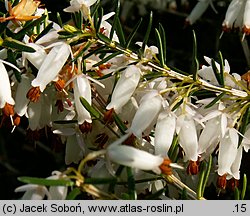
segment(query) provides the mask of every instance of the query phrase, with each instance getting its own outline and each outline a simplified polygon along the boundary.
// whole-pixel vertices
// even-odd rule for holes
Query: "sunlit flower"
[[[7,9],[9,12],[10,16],[6,18],[0,18],[0,22],[6,21],[7,20],[22,21],[26,21],[31,20],[35,18],[39,18],[41,16],[31,16],[34,14],[38,7],[40,3],[39,1],[29,0],[21,0],[17,5],[12,8],[13,7],[9,4],[8,3]]]
[[[39,87],[40,91],[43,92],[47,85],[52,81],[57,78],[58,74],[66,62],[70,54],[70,46],[67,44],[62,42],[60,43],[55,45],[51,50],[44,60],[41,66],[35,79],[31,83],[33,87]]]
[[[111,144],[107,149],[107,153],[108,159],[114,162],[122,165],[140,169],[145,170],[152,170],[158,173],[160,173],[160,171],[159,166],[163,163],[163,159],[162,157],[153,155],[145,151],[137,149],[133,147],[124,145],[115,145]]]
[[[98,0],[71,0],[70,2],[70,6],[64,9],[65,12],[69,12],[72,13],[82,11],[83,15],[85,18],[86,19],[90,14],[90,6],[91,6]]]
[[[22,52],[22,58],[25,66],[25,61],[26,59],[30,62],[39,70],[43,62],[47,55],[45,51],[44,47],[41,46],[34,43],[29,43],[28,46],[33,48],[34,50],[35,48],[35,52],[29,53],[31,52]]]
[[[163,101],[161,96],[159,95],[157,91],[152,91],[147,94],[141,99],[140,104],[136,113],[132,121],[131,126],[128,130],[128,132],[130,132],[134,134],[137,138],[141,138],[144,131],[153,124],[154,124],[162,107],[162,105]]]
[[[160,113],[158,117],[155,129],[155,140],[154,144],[155,148],[155,155],[161,155],[165,157],[167,157],[169,149],[172,143],[175,131],[176,123],[176,118],[174,114],[173,113],[169,113],[166,111],[164,111]]]
[[[108,110],[113,108],[115,111],[119,113],[119,110],[128,102],[135,90],[139,82],[140,78],[140,69],[134,65],[133,65],[126,67],[125,71],[122,72],[121,76],[118,81],[112,94],[111,100],[109,104],[107,105],[106,109],[108,109]]]
[[[14,99],[12,98],[12,94],[11,90],[9,77],[6,69],[3,63],[7,63],[7,62],[0,60],[0,108],[2,108],[4,107],[6,103],[12,105],[16,104],[15,103]],[[20,71],[19,68],[18,70]]]
[[[228,129],[225,134],[222,138],[219,145],[218,164],[218,169],[217,171],[220,176],[222,176],[225,174],[232,174],[231,167],[235,160],[237,154],[237,150],[238,142],[239,138],[237,130],[233,128],[228,128]]]
[[[82,104],[80,100],[80,97],[82,97],[91,105],[92,102],[91,97],[91,87],[88,79],[85,77],[81,75],[77,75],[76,79],[74,81],[74,98],[76,110],[77,114],[78,124],[83,124],[86,120],[86,122],[91,123],[92,121],[90,113],[88,112]]]

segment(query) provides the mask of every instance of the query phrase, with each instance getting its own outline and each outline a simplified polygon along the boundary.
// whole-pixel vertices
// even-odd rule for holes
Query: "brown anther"
[[[85,121],[83,124],[79,125],[79,128],[82,133],[88,133],[92,131],[92,123],[89,123]]]
[[[102,134],[98,134],[96,137],[95,141],[93,142],[97,143],[100,148],[103,148],[106,143],[107,142],[109,138],[107,134],[105,133],[100,133]]]
[[[64,108],[62,100],[59,100],[59,98],[56,102],[55,106],[57,106],[57,113],[63,112]]]
[[[187,169],[187,173],[190,175],[196,175],[198,173],[199,169],[199,162],[197,161],[191,161],[190,159]]]
[[[161,168],[162,174],[168,175],[172,175],[172,169],[170,165],[171,164],[171,160],[166,158],[167,159],[164,159],[163,163],[159,166],[160,170]]]
[[[103,118],[104,122],[108,123],[112,123],[114,121],[113,118],[114,109],[113,108],[109,110],[108,110],[104,113],[104,117]]]
[[[246,35],[250,35],[250,27],[246,26],[245,25],[242,29],[242,32],[246,34]]]
[[[61,91],[64,89],[65,85],[65,81],[62,79],[60,79],[54,83],[56,90],[60,92]]]
[[[135,140],[136,140],[136,136],[133,134],[129,136],[123,143],[126,145],[130,146],[134,146]]]
[[[72,102],[68,99],[66,99],[66,101],[69,107],[73,106],[72,105]]]
[[[6,103],[2,110],[3,114],[8,117],[11,116],[15,115],[14,114],[14,106],[10,104]]]
[[[227,32],[227,33],[231,32],[232,29],[226,25],[222,25],[222,30],[223,32]]]
[[[227,185],[226,186],[229,190],[234,191],[236,187],[237,189],[239,185],[239,180],[235,179],[236,178],[231,178],[231,179],[227,181]]]
[[[104,34],[105,28],[103,27],[100,28],[100,33],[103,34]]]
[[[218,176],[217,181],[217,187],[220,189],[225,190],[227,185],[227,181],[226,176],[228,175],[224,174],[223,176]]]
[[[40,88],[38,87],[33,87],[27,92],[26,97],[32,102],[37,102],[39,100],[41,93]]]
[[[21,121],[21,117],[17,114],[15,114],[13,118],[13,122],[15,126],[18,126],[19,125]]]
[[[241,76],[241,78],[247,82],[247,86],[249,90],[250,88],[249,89],[250,86],[250,70],[248,71]]]

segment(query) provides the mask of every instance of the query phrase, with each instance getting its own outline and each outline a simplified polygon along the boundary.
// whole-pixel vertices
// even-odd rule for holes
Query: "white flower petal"
[[[236,179],[239,180],[240,178],[240,168],[242,157],[242,146],[239,146],[235,159],[231,167],[232,176]]]
[[[39,86],[40,90],[43,92],[46,87],[47,83],[48,84],[55,79],[67,60],[70,54],[70,47],[68,44],[64,43],[60,43],[60,45],[54,46],[44,60],[39,70],[36,78],[31,83],[33,87]]]
[[[84,123],[84,121],[91,123],[92,121],[90,113],[85,109],[80,100],[80,97],[84,97],[91,106],[92,99],[91,101],[91,88],[88,79],[82,76],[77,76],[77,77],[74,81],[74,97],[75,105],[77,113],[78,124],[80,124]]]
[[[3,66],[3,61],[0,61],[0,108],[2,108],[4,107],[6,103],[13,105],[15,104],[15,102],[13,98],[12,99],[10,83],[8,74],[6,69],[4,65]]]
[[[191,25],[197,21],[202,15],[205,12],[209,5],[210,1],[208,0],[202,0],[202,1],[200,0],[195,6],[190,14],[186,19]]]
[[[134,117],[130,128],[129,131],[131,131],[136,137],[141,138],[142,134],[143,131],[147,129],[156,118],[162,107],[162,99],[160,95],[156,95],[149,100],[143,100],[138,109]]]
[[[121,76],[118,81],[112,94],[111,100],[109,104],[107,105],[106,109],[108,109],[115,108],[113,109],[117,112],[128,102],[135,90],[137,86],[140,79],[140,69],[137,67],[133,65],[129,66],[128,66],[125,71],[122,72]]]
[[[174,115],[165,111],[159,114],[155,130],[155,154],[158,155],[167,156],[168,154],[169,149],[172,143],[173,137],[175,132],[176,120]]]
[[[68,165],[72,163],[76,163],[77,164],[83,157],[83,152],[79,145],[78,145],[76,136],[74,134],[73,136],[69,136],[67,139],[66,145],[65,156],[65,161],[66,165]]]
[[[145,151],[140,150],[130,146],[122,145],[115,145],[117,146],[110,148],[109,146],[107,149],[107,155],[111,161],[122,165],[140,169],[143,170],[156,170],[161,165],[163,161],[163,157],[153,155]]]
[[[211,145],[215,146],[219,141],[219,140],[221,133],[220,123],[220,119],[218,116],[217,118],[213,118],[208,121],[205,126],[199,138],[198,154],[201,154],[205,152]]]
[[[198,157],[198,142],[197,133],[195,125],[193,118],[189,116],[183,115],[184,116],[180,116],[177,118],[177,124],[180,125],[178,122],[179,121],[181,121],[181,126],[178,134],[179,140],[179,142],[183,149],[185,153],[185,158],[183,159],[188,160],[197,161]]]
[[[37,69],[41,69],[40,68],[43,62],[47,55],[43,47],[37,44],[31,43],[27,44],[27,45],[33,48],[37,52],[31,52],[33,53],[27,52],[22,52],[23,60],[28,59]]]
[[[23,74],[21,77],[22,77],[21,82],[18,84],[15,97],[15,111],[19,116],[23,116],[26,112],[28,107],[29,99],[26,98],[26,95],[31,86],[31,81],[34,77]]]
[[[218,174],[221,176],[228,173],[229,174],[231,174],[231,167],[235,159],[237,154],[238,136],[237,130],[233,128],[229,128],[226,132],[219,145],[218,164]]]

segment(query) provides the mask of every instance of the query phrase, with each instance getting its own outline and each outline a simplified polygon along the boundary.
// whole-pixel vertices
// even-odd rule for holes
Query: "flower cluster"
[[[38,132],[44,128],[50,128],[54,134],[60,136],[61,142],[65,144],[65,165],[75,164],[79,166],[77,170],[71,167],[63,173],[55,172],[47,179],[54,180],[74,180],[74,186],[96,197],[113,197],[109,194],[115,194],[115,198],[120,198],[126,191],[127,184],[110,184],[109,189],[104,183],[100,185],[101,190],[86,182],[99,178],[125,182],[133,179],[132,183],[140,180],[140,185],[136,185],[135,194],[153,193],[162,191],[161,198],[178,198],[176,191],[167,193],[166,186],[171,192],[172,182],[188,190],[191,198],[195,192],[191,189],[199,177],[199,173],[204,172],[202,164],[215,164],[205,171],[212,182],[213,174],[217,173],[217,187],[221,190],[227,190],[230,181],[238,182],[240,178],[240,168],[242,153],[250,148],[250,129],[248,125],[249,99],[249,75],[231,74],[228,61],[221,58],[217,61],[205,56],[207,64],[197,69],[192,76],[169,69],[164,61],[164,46],[147,46],[147,41],[137,42],[139,52],[133,52],[124,41],[119,30],[118,14],[113,13],[103,15],[100,4],[93,0],[70,0],[70,6],[63,10],[72,14],[73,22],[63,25],[50,21],[46,10],[38,9],[39,3],[33,0],[27,1],[22,0],[12,8],[10,1],[6,6],[10,16],[1,18],[0,22],[6,22],[6,33],[1,35],[0,88],[1,127],[10,126],[10,132],[22,125],[21,119],[28,118],[28,130]],[[68,188],[64,186],[47,186],[32,184],[16,188],[16,192],[25,192],[23,199],[43,199],[46,195],[48,199],[66,199]],[[232,28],[238,20],[235,9],[230,4],[224,24],[227,28]],[[193,11],[188,19],[191,24],[209,4],[209,0],[198,2],[199,14]],[[239,25],[248,33],[247,14]],[[112,26],[108,20],[115,16]],[[242,1],[232,0],[232,5]],[[249,1],[244,1],[246,9]],[[15,61],[11,61],[11,56],[15,56]],[[201,198],[204,194],[200,194],[195,198]],[[242,7],[236,7],[239,13]],[[180,184],[182,180],[187,186]],[[188,181],[192,181],[189,187]]]

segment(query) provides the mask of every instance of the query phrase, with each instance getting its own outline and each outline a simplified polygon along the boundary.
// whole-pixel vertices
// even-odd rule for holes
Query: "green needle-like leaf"
[[[128,192],[130,200],[135,200],[137,199],[137,195],[135,185],[135,181],[132,169],[133,168],[127,167],[127,171],[128,185]]]
[[[157,44],[159,51],[159,56],[160,64],[163,68],[165,64],[164,58],[164,54],[162,41],[161,36],[158,30],[156,29],[155,28],[155,32]]]
[[[103,15],[104,13],[103,8],[100,8],[100,13],[98,15],[98,23],[97,21],[95,28],[97,33],[98,32],[100,31],[100,27],[102,22]]]
[[[129,47],[131,43],[131,42],[135,36],[141,24],[143,19],[141,17],[140,19],[135,26],[131,32],[127,39],[127,41],[125,45],[126,48],[130,48]]]
[[[92,116],[96,118],[97,119],[99,119],[101,116],[99,112],[94,108],[90,105],[86,99],[82,97],[80,97],[80,100],[82,104],[85,108],[91,115]]]
[[[213,159],[211,155],[210,155],[208,163],[206,165],[206,169],[203,182],[202,191],[202,196],[204,196],[204,192],[207,184],[210,173],[211,172],[212,164]]]
[[[221,98],[227,93],[223,92],[219,95],[213,100],[208,104],[204,107],[206,108],[210,108],[211,107],[221,99]]]
[[[42,23],[47,17],[47,15],[44,15],[39,18],[33,21],[26,24],[25,25],[19,32],[15,34],[14,38],[17,40],[21,40],[24,36],[28,32],[38,25]]]
[[[216,66],[215,60],[213,59],[211,59],[211,65],[215,76],[219,84],[222,85],[223,83],[220,72],[219,71]]]
[[[34,50],[33,48],[28,46],[21,42],[15,39],[8,37],[6,38],[5,38],[2,44],[3,47],[10,48],[20,51],[25,52],[35,52],[35,48]]]
[[[35,38],[34,42],[35,42],[48,33],[53,27],[53,22],[51,22],[51,23],[47,25],[45,29]]]
[[[195,31],[193,29],[193,49],[192,64],[192,68],[193,80],[196,81],[198,77],[199,62],[197,58],[197,43]]]
[[[167,54],[166,47],[166,36],[164,28],[160,22],[159,27],[159,32],[161,37],[162,43],[162,47],[164,60],[164,64],[166,64],[166,52]]]
[[[221,81],[221,85],[224,87],[225,86],[224,79],[224,67],[225,63],[221,52],[219,50],[219,56],[220,70]]]
[[[119,18],[120,12],[120,0],[117,0],[116,5],[114,20],[113,19],[112,27],[110,31],[110,37],[109,35],[110,40],[112,40],[114,33],[116,29],[116,23]]]
[[[67,195],[66,200],[75,200],[77,196],[81,194],[81,190],[79,188],[75,188]]]
[[[97,63],[94,65],[92,66],[95,67],[96,67],[105,63],[118,55],[122,54],[122,52],[120,51],[118,51],[114,53],[109,55],[101,61]]]
[[[50,179],[39,178],[33,177],[28,177],[24,176],[22,177],[18,177],[18,180],[24,183],[30,184],[34,184],[48,186],[74,186],[74,182],[69,180],[63,179],[56,179],[58,180]]]
[[[107,37],[103,34],[101,33],[97,33],[98,38],[102,41],[108,44],[112,43],[111,42],[111,39]]]
[[[145,48],[148,42],[149,36],[151,31],[153,18],[153,12],[151,11],[150,13],[148,25],[146,26],[148,26],[147,29],[143,42],[142,46],[140,50],[141,50],[141,53],[144,53]]]
[[[247,175],[245,174],[244,173],[242,187],[241,196],[241,200],[244,200],[245,198],[245,196],[247,188]]]

